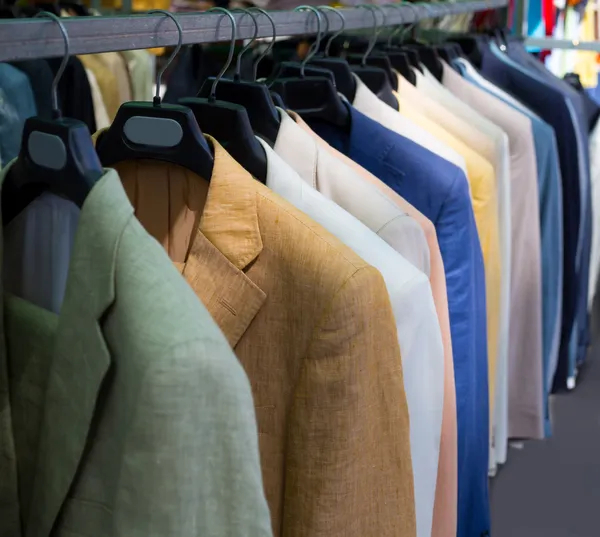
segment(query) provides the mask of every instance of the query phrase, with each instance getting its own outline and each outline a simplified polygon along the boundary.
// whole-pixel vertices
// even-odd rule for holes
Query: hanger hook
[[[214,12],[220,12],[230,18],[232,32],[229,52],[227,60],[213,82],[208,100],[212,102],[216,100],[216,89],[217,85],[231,64],[233,57],[237,32],[237,27],[235,19],[230,11],[221,7],[214,7],[207,10],[205,13]]]
[[[156,74],[156,92],[152,102],[157,106],[161,104],[160,89],[163,74],[171,63],[182,47],[183,33],[181,25],[175,16],[171,13],[164,10],[157,9],[146,12],[149,14],[156,14],[154,13],[162,14],[172,19],[176,26],[178,33],[178,43],[175,49],[171,54],[161,69]]]
[[[247,11],[256,11],[262,14],[267,17],[272,26],[273,30],[272,40],[268,46],[260,55],[255,61],[253,67],[253,78],[255,82],[257,78],[258,69],[258,65],[271,51],[275,43],[277,35],[276,34],[276,25],[274,20],[268,12],[261,8],[257,7],[250,7]]]
[[[233,79],[236,81],[241,81],[241,61],[243,56],[251,47],[257,39],[259,29],[257,20],[254,14],[249,11],[249,9],[239,8],[235,8],[229,11],[233,12],[238,12],[250,16],[254,24],[255,29],[253,37],[250,40],[242,49],[238,54],[236,60],[236,67]]]
[[[401,20],[389,35],[388,38],[387,43],[387,47],[390,48],[392,47],[393,38],[400,32],[403,28],[402,29],[403,20]],[[386,7],[400,8],[402,4],[390,4]]]
[[[314,13],[317,19],[317,35],[315,41],[311,46],[301,64],[300,73],[301,78],[305,78],[305,68],[307,64],[314,56],[319,49],[322,35],[322,19],[321,14],[316,8],[312,6],[302,5],[294,9],[294,11],[301,11],[308,10]]]
[[[316,7],[319,10],[325,10],[333,12],[340,17],[341,23],[340,29],[336,32],[329,38],[325,48],[324,55],[325,57],[329,57],[330,53],[330,49],[332,42],[344,32],[346,23],[345,18],[341,11],[333,7],[325,5]],[[327,21],[329,19],[326,17]],[[329,31],[329,25],[328,28]]]
[[[64,55],[58,70],[52,82],[51,88],[53,115],[56,120],[63,116],[58,104],[58,85],[66,68],[70,55],[70,41],[65,27],[58,16],[53,13],[45,11],[41,11],[34,16],[36,17],[52,19],[59,27],[64,41],[65,49]]]
[[[404,41],[405,37],[411,32],[412,32],[417,25],[419,21],[419,16],[420,14],[418,8],[412,3],[405,0],[402,0],[398,7],[404,6],[409,8],[413,13],[415,20],[411,23],[407,27],[402,34],[401,40]]]
[[[374,23],[372,28],[373,32],[368,46],[361,60],[361,64],[363,67],[366,66],[366,61],[375,46],[378,36],[380,32],[375,9],[373,5],[367,4],[362,4],[357,7],[367,9],[372,13]]]

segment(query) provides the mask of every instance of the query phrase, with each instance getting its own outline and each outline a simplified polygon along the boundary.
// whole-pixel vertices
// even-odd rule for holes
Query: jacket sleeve
[[[319,323],[297,383],[291,415],[286,460],[286,481],[283,537],[414,537],[416,532],[412,466],[409,439],[409,421],[397,335],[391,305],[383,279],[375,268],[367,267],[358,270],[340,287]]]
[[[110,532],[113,536],[176,537],[272,537],[271,521],[263,487],[259,457],[257,428],[250,385],[244,371],[224,339],[214,337],[178,345],[171,349],[146,372],[138,398],[136,416],[129,425],[128,442],[135,450],[127,450],[121,472],[115,531]]]

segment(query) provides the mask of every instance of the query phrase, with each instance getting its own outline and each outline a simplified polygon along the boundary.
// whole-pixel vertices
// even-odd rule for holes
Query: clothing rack
[[[562,39],[546,38],[532,38],[534,37],[525,39],[525,45],[529,47],[535,47],[544,50],[554,49],[575,50],[586,50],[600,53],[600,41],[583,41]]]
[[[69,37],[71,55],[75,55],[169,46],[177,45],[179,35],[172,20],[161,14],[144,15],[66,18],[62,21]],[[373,10],[362,8],[341,9],[345,22],[345,30],[373,29],[376,15],[378,27],[417,22],[424,19],[482,11],[507,7],[508,0],[472,1],[445,2],[433,4],[400,4],[380,6],[382,10]],[[64,56],[65,48],[63,38],[55,22],[50,20],[30,19],[0,20],[0,61],[11,61]],[[229,19],[222,14],[198,12],[175,15],[183,30],[183,44],[210,43],[231,40],[231,28]],[[317,33],[317,25],[314,12],[278,11],[270,13],[275,23],[277,36],[292,36]],[[254,35],[255,27],[251,19],[246,14],[235,13],[237,28],[236,39],[247,39]],[[273,37],[273,29],[269,20],[263,14],[255,13],[258,26],[258,37]],[[333,12],[320,12],[323,18],[327,17],[330,33],[341,29],[341,18]]]

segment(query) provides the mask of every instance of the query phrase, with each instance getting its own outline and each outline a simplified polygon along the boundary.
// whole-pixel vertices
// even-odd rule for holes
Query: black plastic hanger
[[[255,40],[258,33],[258,23],[251,10],[258,11],[268,18],[273,27],[274,36],[270,47],[275,43],[275,23],[269,14],[260,8],[230,10],[233,11],[241,11],[251,16],[255,26],[254,37],[242,50],[237,56],[236,71],[232,80],[221,78],[216,88],[216,99],[240,105],[246,109],[252,129],[273,146],[279,131],[280,119],[269,90],[265,84],[256,82],[257,61],[254,66],[254,81],[241,81],[241,59],[244,53],[249,50]],[[210,77],[204,83],[197,96],[205,98],[210,96],[216,77]],[[270,48],[263,52],[263,56],[269,52]]]
[[[416,83],[416,76],[413,71],[413,68],[422,73],[423,72],[418,54],[415,50],[404,47],[406,36],[410,34],[418,23],[418,17],[419,13],[417,8],[409,2],[403,1],[397,4],[391,4],[391,7],[395,7],[399,8],[403,6],[409,7],[413,12],[415,20],[404,29],[401,24],[388,38],[388,48],[390,55],[390,60],[393,64],[393,53],[402,54],[401,65],[405,71],[400,73],[415,85]],[[400,32],[400,41],[394,46],[393,40]],[[402,65],[404,57],[408,63],[408,66]],[[410,78],[405,75],[409,73]]]
[[[452,36],[447,39],[451,40],[454,43],[459,46],[462,51],[462,55],[470,61],[476,68],[480,68],[482,65],[483,58],[479,48],[479,43],[484,37],[472,35],[461,35],[459,36]]]
[[[431,72],[436,79],[441,81],[443,74],[443,66],[440,60],[438,53],[434,47],[412,38],[406,40],[404,45],[406,50],[411,50],[417,54],[420,63]],[[419,5],[426,9],[430,16],[434,14],[428,3],[420,3]],[[418,16],[418,11],[415,5],[408,3],[403,4],[409,6],[415,11]],[[415,25],[413,25],[413,31],[414,29]]]
[[[58,103],[57,87],[70,55],[70,44],[66,30],[59,18],[55,14],[43,11],[35,16],[50,18],[59,25],[65,44],[65,55],[52,83],[52,103],[54,119],[49,120],[33,117],[26,120],[19,155],[9,172],[3,184],[1,200],[3,225],[7,224],[44,191],[49,190],[70,200],[81,208],[94,185],[103,176],[103,169],[96,153],[88,128],[83,122],[68,118],[62,118]]]
[[[443,45],[435,45],[431,47],[437,52],[439,58],[445,61],[446,63],[451,64],[452,60],[451,53],[453,57],[453,50],[452,53]]]
[[[421,72],[422,74],[423,70],[421,64],[420,58],[418,54],[417,50],[410,48],[410,45],[403,45],[399,47],[399,51],[405,54],[409,63],[411,67]]]
[[[171,18],[176,25],[179,33],[178,45],[156,77],[156,94],[152,102],[128,102],[121,105],[114,121],[110,128],[99,136],[95,147],[102,163],[106,166],[112,166],[122,161],[133,159],[152,159],[172,163],[188,169],[207,180],[211,178],[214,161],[212,151],[190,109],[181,105],[162,104],[159,92],[162,75],[182,46],[182,30],[178,21],[171,13],[161,10],[152,10],[148,14],[159,13]]]
[[[411,63],[407,53],[400,50],[398,46],[395,45],[393,40],[403,29],[400,23],[389,35],[385,44],[379,45],[379,49],[386,54],[393,68],[404,77],[407,81],[413,85],[416,85],[416,76],[412,69]],[[391,4],[390,7],[401,7],[401,4]]]
[[[373,67],[381,69],[386,73],[391,86],[394,91],[398,91],[398,80],[386,51],[383,51],[376,48],[378,36],[380,32],[376,30],[376,37],[374,46],[370,53],[364,59],[364,64]],[[348,54],[346,57],[349,63],[356,65],[363,65],[363,55],[359,54]],[[382,7],[377,5],[372,5],[373,10],[381,12],[383,18],[381,27],[383,28],[387,26],[387,17]]]
[[[345,29],[345,19],[342,13],[338,10],[329,6],[320,6],[316,9],[323,11],[331,11],[340,17],[341,23],[340,29],[330,37],[325,47],[323,55],[316,55],[310,60],[309,65],[313,65],[330,71],[333,75],[337,91],[343,95],[351,102],[354,100],[356,89],[356,82],[349,63],[345,59],[339,58],[334,58],[330,56],[330,51],[333,41],[343,33]],[[329,30],[329,21],[326,16],[327,25],[326,34]]]
[[[207,12],[221,12],[230,19],[232,32],[228,58],[218,75],[212,81],[207,98],[193,97],[180,99],[179,103],[190,108],[202,129],[213,137],[229,152],[232,157],[257,179],[264,183],[267,175],[267,159],[264,149],[256,138],[246,108],[239,104],[216,99],[216,92],[219,83],[232,62],[237,32],[236,20],[228,9],[216,7],[208,10]]]
[[[351,69],[363,82],[374,93],[384,102],[396,110],[398,109],[398,103],[393,94],[393,88],[390,81],[390,77],[384,69],[367,65],[367,59],[370,55],[376,43],[379,33],[377,17],[375,13],[377,9],[372,5],[362,5],[358,7],[370,10],[374,20],[373,33],[366,51],[361,58],[359,66],[352,66]]]
[[[338,94],[331,77],[306,77],[307,64],[319,48],[321,40],[321,14],[317,9],[311,6],[300,6],[294,11],[309,10],[317,16],[317,36],[307,55],[299,66],[299,76],[293,77],[275,78],[269,85],[270,89],[280,95],[288,108],[292,109],[305,118],[317,118],[342,127],[347,128],[350,124],[350,113]]]
[[[430,71],[437,80],[441,81],[443,74],[443,66],[437,52],[433,47],[422,45],[412,45],[405,45],[405,49],[414,51],[417,55],[421,64]]]

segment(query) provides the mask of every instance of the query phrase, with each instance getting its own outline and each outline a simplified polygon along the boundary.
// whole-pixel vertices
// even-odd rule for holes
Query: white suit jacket
[[[418,537],[429,537],[431,532],[440,442],[443,405],[444,362],[441,333],[428,277],[410,263],[381,237],[340,206],[327,198],[337,194],[347,204],[366,208],[362,216],[371,213],[372,221],[377,221],[377,209],[382,199],[364,190],[355,198],[343,194],[352,192],[354,172],[323,149],[286,114],[282,114],[282,121],[275,149],[298,164],[298,170],[306,175],[301,176],[275,152],[264,144],[268,160],[267,185],[317,222],[351,248],[368,263],[380,271],[388,288],[397,326],[410,419],[410,428]],[[384,236],[393,237],[383,225]],[[401,234],[401,228],[396,227],[396,235]]]
[[[362,113],[387,128],[409,139],[457,166],[466,174],[466,165],[463,157],[425,130],[379,99],[356,75],[356,91],[353,106]]]

